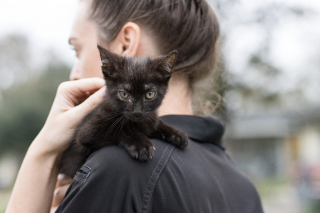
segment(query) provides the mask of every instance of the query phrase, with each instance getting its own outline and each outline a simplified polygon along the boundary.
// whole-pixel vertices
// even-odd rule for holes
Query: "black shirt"
[[[155,147],[155,155],[153,159],[147,162],[140,162],[130,157],[123,148],[116,146],[105,147],[92,154],[87,161],[77,173],[62,202],[56,212],[73,213],[98,213],[102,212],[111,213],[123,212],[128,213],[134,212],[145,213],[149,212],[158,213],[195,213],[199,212],[208,213],[258,213],[263,212],[259,195],[250,181],[238,170],[225,152],[221,144],[221,140],[224,130],[224,126],[213,118],[183,115],[169,115],[160,117],[170,125],[185,132],[190,139],[189,145],[183,150],[163,141],[156,139],[150,139]]]

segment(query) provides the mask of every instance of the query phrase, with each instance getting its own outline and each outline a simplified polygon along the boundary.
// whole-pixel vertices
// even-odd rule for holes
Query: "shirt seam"
[[[85,165],[81,166],[84,167],[85,167],[89,169],[89,171],[85,176],[85,178],[84,178],[77,176],[78,171],[74,177],[74,179],[77,179],[81,181],[86,182],[86,181],[88,178],[91,172],[91,168],[89,166]]]
[[[160,160],[159,161],[152,174],[150,177],[150,178],[145,191],[144,194],[142,202],[141,213],[148,213],[149,211],[150,206],[153,194],[153,192],[159,177],[163,170],[167,164],[171,156],[173,151],[175,148],[175,146],[169,145],[165,148],[165,149]]]

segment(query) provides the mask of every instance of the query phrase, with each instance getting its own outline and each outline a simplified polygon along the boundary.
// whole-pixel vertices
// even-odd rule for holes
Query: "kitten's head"
[[[150,117],[157,109],[161,104],[167,90],[169,80],[172,74],[172,69],[175,63],[177,56],[177,51],[174,51],[163,57],[152,59],[146,57],[142,58],[123,57],[110,52],[98,45],[99,50],[102,63],[102,71],[106,82],[107,90],[107,97],[115,111],[124,115],[129,119],[138,122]]]

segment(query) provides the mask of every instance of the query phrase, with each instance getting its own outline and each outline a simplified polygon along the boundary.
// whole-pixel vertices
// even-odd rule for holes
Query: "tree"
[[[52,56],[51,55],[52,60],[45,68],[42,72],[32,78],[28,78],[22,82],[15,84],[7,89],[2,91],[2,99],[0,103],[0,153],[9,150],[13,150],[23,154],[41,129],[46,119],[55,96],[58,85],[63,81],[68,80],[68,75],[71,68]],[[21,65],[17,65],[18,68],[14,71],[22,75],[21,72],[24,64],[28,64],[27,58]],[[28,51],[24,49],[26,53]]]
[[[14,83],[24,82],[26,80],[31,77],[35,74],[36,69],[32,69],[31,64],[30,49],[28,40],[25,36],[18,34],[14,34],[6,36],[0,40],[0,92],[4,89],[8,88]]]
[[[286,23],[294,23],[311,17],[316,13],[311,8],[294,3],[276,2],[247,2],[243,0],[219,0],[214,2],[210,1],[218,14],[222,30],[222,37],[225,41],[222,47],[222,52],[226,53],[226,61],[231,64],[227,79],[227,86],[224,92],[227,101],[230,108],[233,113],[249,112],[261,112],[285,109],[286,110],[291,109],[298,102],[308,103],[305,97],[306,89],[303,85],[304,77],[288,83],[289,76],[284,67],[279,66],[279,59],[272,56],[272,52],[275,44],[273,40],[284,19]],[[231,59],[235,61],[230,61],[230,55],[234,54],[235,46],[245,42],[247,48],[242,48],[242,52]],[[254,43],[247,38],[240,35],[247,32],[250,32],[259,37],[258,42]],[[240,63],[235,57],[242,58]],[[313,74],[309,73],[309,79]]]

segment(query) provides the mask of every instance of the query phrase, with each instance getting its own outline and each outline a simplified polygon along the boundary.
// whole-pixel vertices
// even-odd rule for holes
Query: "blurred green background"
[[[320,71],[320,3],[316,1],[288,1],[284,0],[256,2],[245,0],[211,0],[210,3],[218,15],[222,31],[220,45],[221,47],[217,69],[214,76],[204,86],[211,91],[198,97],[204,103],[208,100],[216,105],[214,116],[226,123],[226,132],[224,143],[228,152],[236,164],[256,185],[261,196],[266,213],[313,213],[320,212]],[[55,96],[56,90],[60,83],[67,80],[75,59],[67,44],[69,34],[77,3],[77,0],[48,2],[14,0],[1,2],[0,14],[0,211],[4,213],[19,166],[30,144],[43,126]]]

